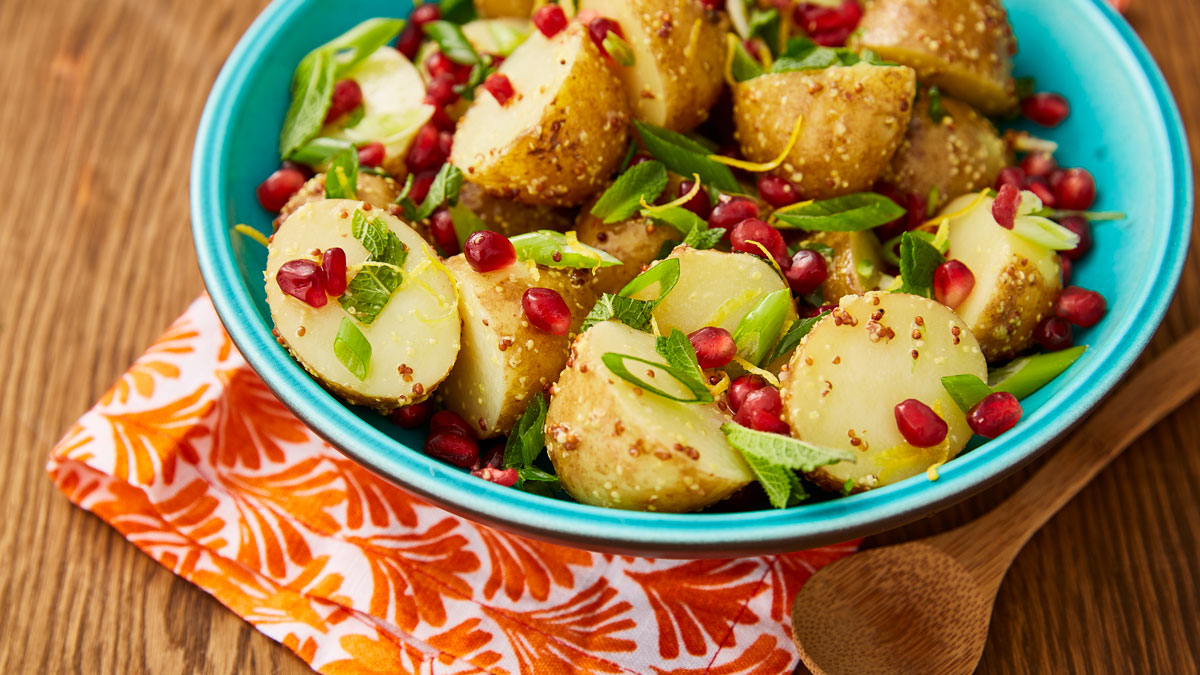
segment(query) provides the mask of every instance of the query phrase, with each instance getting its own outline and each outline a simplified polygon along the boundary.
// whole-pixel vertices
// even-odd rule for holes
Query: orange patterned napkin
[[[464,520],[406,494],[332,449],[289,413],[240,357],[206,297],[198,300],[72,428],[52,452],[48,469],[57,486],[76,504],[97,514],[154,559],[196,585],[323,673],[643,673],[657,675],[695,673],[788,673],[796,663],[788,619],[791,597],[816,568],[852,552],[857,543],[784,555],[715,561],[656,560],[598,554],[511,536]]]

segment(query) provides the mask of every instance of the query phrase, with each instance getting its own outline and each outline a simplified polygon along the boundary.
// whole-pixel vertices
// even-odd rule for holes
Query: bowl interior
[[[249,362],[288,407],[336,447],[403,486],[452,511],[521,534],[593,549],[642,555],[721,556],[789,550],[847,539],[916,518],[985,487],[1028,460],[1081,417],[1117,382],[1143,348],[1162,317],[1178,280],[1191,229],[1191,170],[1177,110],[1157,68],[1125,22],[1099,0],[1006,0],[1021,48],[1016,60],[1017,75],[1037,77],[1038,89],[1062,92],[1073,104],[1071,117],[1057,130],[1030,129],[1059,143],[1059,163],[1090,169],[1100,189],[1096,209],[1126,211],[1129,219],[1095,226],[1095,250],[1075,267],[1074,283],[1101,292],[1109,302],[1109,314],[1099,325],[1076,336],[1091,348],[1066,374],[1024,402],[1025,417],[1013,432],[966,453],[943,467],[938,482],[919,477],[860,495],[778,511],[679,515],[622,512],[548,499],[485,483],[419,453],[423,434],[398,429],[373,412],[345,406],[312,381],[273,339],[262,279],[266,249],[229,229],[237,222],[270,233],[270,216],[257,205],[254,187],[278,165],[276,141],[288,100],[288,86],[294,65],[309,50],[367,17],[406,14],[410,3],[385,0],[333,3],[316,0],[276,0],[256,21],[230,57],[210,96],[197,138],[192,177],[193,226],[199,262],[212,299],[235,343]]]

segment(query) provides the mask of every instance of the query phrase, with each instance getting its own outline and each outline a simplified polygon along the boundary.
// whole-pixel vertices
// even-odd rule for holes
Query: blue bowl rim
[[[667,514],[621,511],[544,498],[486,483],[419,453],[380,450],[396,442],[327,394],[274,341],[269,331],[256,328],[257,311],[240,278],[224,215],[224,190],[221,185],[225,137],[238,95],[270,36],[288,21],[304,3],[274,0],[252,24],[230,55],[213,86],[198,128],[191,171],[191,215],[199,265],[212,301],[232,339],[249,364],[300,419],[340,451],[414,493],[454,513],[514,533],[595,550],[665,557],[720,557],[778,552],[834,543],[878,532],[931,513],[980,491],[1037,457],[1108,393],[1135,362],[1160,324],[1178,283],[1188,246],[1167,247],[1166,257],[1133,305],[1142,309],[1121,318],[1110,344],[1095,349],[1111,352],[1088,362],[1082,372],[1023,421],[1024,433],[999,438],[945,465],[937,482],[918,477],[865,493],[787,510],[713,514]],[[1130,26],[1104,0],[1075,0],[1082,11],[1099,12],[1125,49],[1122,59],[1133,62],[1157,102],[1162,124],[1171,152],[1171,226],[1164,235],[1179,242],[1190,240],[1194,199],[1191,162],[1179,110],[1157,65]]]

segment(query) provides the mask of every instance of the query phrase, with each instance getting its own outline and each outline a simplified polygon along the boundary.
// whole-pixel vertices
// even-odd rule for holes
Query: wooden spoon
[[[1200,330],[1195,330],[1131,379],[1079,428],[1029,481],[995,510],[955,530],[912,542],[865,551],[826,566],[805,583],[795,600],[792,621],[801,660],[816,675],[879,673],[966,674],[974,671],[984,649],[996,593],[1009,565],[1029,538],[1133,441],[1200,390]]]

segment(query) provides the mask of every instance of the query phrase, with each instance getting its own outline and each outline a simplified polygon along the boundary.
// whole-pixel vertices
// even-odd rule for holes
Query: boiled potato
[[[489,94],[480,94],[459,124],[449,161],[464,171],[467,179],[494,194],[531,204],[574,206],[600,188],[616,168],[627,145],[630,111],[620,82],[611,63],[593,44],[584,26],[574,23],[549,40],[536,30],[500,67],[499,72],[509,77],[516,95],[503,107]]]
[[[348,141],[356,145],[378,141],[383,143],[385,150],[383,168],[392,174],[402,178],[408,173],[404,161],[418,130],[432,117],[434,106],[422,103],[425,93],[425,85],[417,69],[397,50],[385,47],[378,49],[360,63],[351,68],[343,77],[355,79],[361,88],[363,97],[363,118],[347,129],[337,125],[328,125],[321,131],[321,136]]]
[[[545,426],[547,451],[565,490],[579,502],[613,508],[670,512],[696,511],[725,498],[754,479],[740,454],[729,445],[720,427],[730,419],[713,404],[687,404],[673,401],[641,389],[613,374],[601,360],[608,351],[662,363],[662,357],[655,352],[655,337],[612,320],[594,326],[574,342],[568,366],[553,389]],[[681,395],[686,392],[663,371],[655,369],[654,385]],[[639,366],[635,371],[641,376],[651,368]]]
[[[535,4],[535,0],[474,0],[474,4],[479,13],[485,17],[517,17],[526,18],[531,15]]]
[[[751,254],[701,250],[680,245],[667,258],[680,260],[680,275],[677,284],[655,309],[652,315],[663,335],[676,328],[687,334],[706,326],[721,327],[733,333],[744,316],[769,294],[789,287],[772,266],[762,258]],[[649,300],[657,298],[659,291],[655,285],[631,295],[636,299]],[[789,304],[787,319],[794,319],[796,315],[794,304]]]
[[[906,136],[881,179],[904,193],[915,193],[928,199],[936,187],[936,199],[928,206],[935,210],[955,197],[993,185],[1000,171],[1013,163],[1006,145],[991,122],[965,103],[945,96],[940,97],[947,116],[940,122],[934,122],[930,115],[930,99],[924,91],[917,98]]]
[[[573,220],[571,212],[566,209],[543,206],[535,206],[493,195],[474,183],[465,180],[461,188],[459,196],[460,203],[472,210],[489,229],[511,237],[517,235],[540,230],[565,231],[571,227]]]
[[[426,399],[449,372],[459,352],[461,326],[454,280],[441,264],[431,247],[401,220],[366,203],[352,200],[319,200],[302,206],[286,219],[271,240],[265,274],[267,300],[279,340],[316,379],[348,401],[386,410]],[[371,345],[370,359],[365,379],[359,380],[335,355],[334,342],[344,318],[351,317],[334,297],[317,309],[281,291],[275,277],[283,264],[300,258],[319,262],[321,251],[339,246],[345,252],[351,279],[369,254],[352,232],[353,212],[361,210],[369,220],[381,219],[409,251],[403,266],[404,281],[372,323],[350,319]]]
[[[1027,349],[1033,343],[1033,331],[1042,319],[1052,314],[1054,302],[1061,290],[1061,262],[1056,252],[1042,245],[1032,242],[997,224],[991,213],[992,199],[966,195],[950,203],[945,210],[948,215],[965,209],[978,199],[979,203],[967,213],[950,221],[949,258],[963,262],[975,276],[975,286],[956,311],[977,337],[987,359],[993,362],[1007,361]]]
[[[399,195],[400,187],[393,178],[360,172],[356,178],[357,199],[370,204],[375,208],[388,210]],[[273,222],[276,231],[289,216],[305,204],[325,199],[325,173],[319,173],[309,180],[287,202]]]
[[[746,158],[755,162],[770,162],[786,149],[798,116],[803,118],[800,138],[774,173],[792,182],[803,198],[822,199],[868,190],[887,166],[903,138],[909,120],[915,88],[915,73],[908,67],[875,66],[862,62],[853,66],[767,74],[739,83],[733,91],[735,135]]]
[[[641,121],[683,132],[691,130],[705,120],[723,89],[724,37],[728,30],[728,21],[723,14],[705,11],[701,3],[694,0],[582,0],[579,8],[584,11],[591,10],[618,22],[636,58],[633,66],[618,69],[636,118]]]
[[[581,211],[576,224],[577,236],[580,242],[606,252],[623,261],[623,265],[597,269],[594,274],[594,287],[601,292],[616,293],[641,272],[643,267],[656,259],[664,244],[670,241],[681,241],[683,236],[671,226],[658,224],[636,215],[623,221],[607,224],[589,213],[590,207],[586,207]]]
[[[822,294],[826,302],[832,304],[847,295],[860,295],[868,291],[877,289],[883,277],[883,262],[880,243],[873,232],[820,232],[809,238],[807,242],[825,244],[833,249],[833,259],[829,267],[829,275],[821,287]]]
[[[439,391],[448,407],[473,425],[482,438],[507,433],[535,394],[556,381],[567,360],[570,335],[558,336],[542,332],[529,323],[522,307],[522,295],[532,287],[548,288],[559,292],[573,313],[572,331],[576,331],[598,297],[591,288],[589,271],[554,269],[517,263],[496,271],[481,274],[472,269],[461,254],[447,260],[445,264],[459,285],[459,308],[463,321],[462,347],[456,364]]]
[[[987,380],[987,366],[978,344],[964,322],[945,306],[925,298],[906,294],[875,292],[843,299],[839,307],[817,324],[802,342],[781,378],[785,420],[791,425],[793,436],[815,444],[856,452],[857,463],[844,462],[816,469],[809,477],[825,488],[841,490],[849,479],[857,491],[887,485],[926,471],[933,464],[950,460],[963,449],[973,434],[966,418],[942,386],[941,377],[968,374]],[[912,397],[931,407],[949,426],[947,438],[940,446],[919,449],[907,443],[897,428],[893,407]]]
[[[885,59],[913,67],[922,83],[938,86],[945,92],[974,106],[989,115],[1001,115],[1014,109],[1017,104],[1015,83],[1012,77],[1012,57],[1016,52],[1016,41],[1001,0],[873,0],[867,4],[860,25],[847,44],[855,49],[871,49]]]

